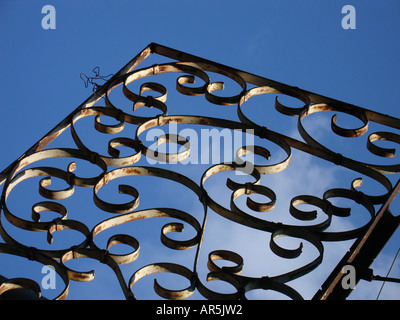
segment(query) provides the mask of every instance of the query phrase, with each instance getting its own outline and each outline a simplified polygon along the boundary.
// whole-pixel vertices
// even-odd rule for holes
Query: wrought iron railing
[[[293,299],[312,298],[317,299],[346,298],[353,289],[343,285],[344,266],[354,267],[355,282],[368,278],[371,264],[398,226],[399,220],[390,213],[389,206],[398,192],[397,182],[400,165],[392,162],[396,150],[380,144],[382,139],[399,144],[400,120],[395,118],[232,68],[153,43],[101,86],[81,105],[1,173],[1,274],[5,277],[0,288],[3,295],[16,288],[27,288],[37,293],[52,281],[56,283],[45,295],[54,299],[95,297],[103,290],[117,298],[154,299],[154,294],[169,299],[236,299],[269,298],[263,294],[274,292]],[[101,281],[88,293],[84,291],[97,277]],[[112,281],[101,275],[105,268],[113,274]],[[53,270],[55,279],[49,278]]]

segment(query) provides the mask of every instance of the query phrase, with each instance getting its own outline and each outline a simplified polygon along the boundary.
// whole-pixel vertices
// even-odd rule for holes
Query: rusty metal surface
[[[382,221],[389,220],[394,231],[399,223],[387,209],[397,192],[392,181],[398,180],[399,164],[385,163],[369,163],[346,156],[321,143],[307,128],[305,122],[314,115],[324,113],[331,114],[330,129],[336,135],[350,140],[368,136],[363,147],[378,157],[393,158],[396,149],[382,147],[376,143],[382,139],[399,144],[400,120],[395,118],[258,76],[153,43],[147,47],[37,143],[1,173],[0,182],[2,186],[0,232],[3,241],[0,245],[0,253],[18,256],[46,265],[52,265],[64,284],[55,299],[67,299],[71,280],[83,282],[94,280],[95,271],[77,271],[68,265],[70,260],[89,258],[106,265],[112,270],[126,299],[141,298],[134,285],[147,276],[160,273],[174,274],[186,279],[186,286],[179,290],[166,288],[154,279],[154,291],[161,297],[169,299],[186,299],[196,293],[207,299],[246,299],[246,293],[259,289],[277,291],[295,300],[303,298],[297,290],[290,286],[290,282],[312,272],[323,262],[325,243],[353,240],[356,245],[345,263],[352,264],[359,253],[367,251],[364,246],[368,238]],[[149,130],[173,123],[182,126],[199,126],[252,132],[254,136],[279,148],[283,158],[273,164],[254,164],[252,171],[247,173],[252,182],[236,182],[229,178],[225,182],[231,193],[228,206],[222,204],[208,193],[206,183],[219,174],[244,170],[243,156],[253,154],[270,162],[271,153],[266,147],[259,145],[244,145],[237,149],[234,162],[209,165],[198,181],[174,170],[173,164],[186,160],[190,155],[193,141],[178,134],[165,134],[158,137],[157,145],[173,142],[181,146],[178,153],[155,152],[144,143],[144,136]],[[269,250],[276,256],[290,260],[295,259],[302,255],[303,242],[314,248],[316,255],[302,266],[274,275],[264,274],[260,276],[246,275],[246,261],[239,253],[223,248],[206,252],[208,273],[206,279],[199,278],[199,261],[208,217],[214,213],[229,221],[264,233],[269,240]],[[287,204],[287,211],[296,222],[313,222],[322,211],[325,218],[314,223],[296,224],[272,220],[251,213],[267,213],[275,211],[280,195],[266,184],[262,177],[283,173],[289,168],[294,160],[294,151],[306,154],[356,174],[347,189],[342,186],[327,189],[321,195],[297,194]],[[162,227],[159,238],[161,245],[175,251],[186,250],[194,252],[192,265],[161,261],[154,255],[155,262],[138,267],[134,263],[142,254],[140,242],[133,234],[112,234],[103,248],[96,240],[114,228],[145,219],[157,219],[162,217],[171,220]],[[170,207],[140,208],[140,189],[127,184],[117,184],[120,179],[140,176],[147,176],[174,182],[185,188],[196,197],[203,210],[201,215]],[[271,95],[288,96],[300,100],[302,107],[289,107],[276,98],[274,108],[265,111],[266,117],[273,112],[286,117],[297,118],[297,137],[290,136],[284,131],[274,130],[255,122],[246,111],[247,103],[258,96]],[[202,110],[185,114],[172,114],[174,101],[169,104],[167,87],[153,80],[160,75],[173,74],[176,78],[174,90],[185,96],[202,97],[216,108],[228,106],[237,111],[237,119],[233,120],[201,114]],[[29,246],[12,234],[10,224],[13,228],[44,233],[49,245],[58,231],[71,230],[80,234],[82,241],[67,248],[47,249]],[[62,201],[73,196],[81,188],[92,189],[92,197],[84,200],[98,210],[112,215],[91,226],[82,221],[69,218],[68,209]],[[14,190],[26,181],[39,178],[38,193],[43,199],[33,205],[30,219],[15,213],[8,204]],[[107,155],[89,146],[77,126],[87,118],[94,119],[93,124],[97,131],[106,135],[122,134],[127,127],[134,127],[133,135],[112,138],[108,144]],[[333,219],[349,217],[351,209],[334,205],[333,198],[349,199],[367,212],[366,222],[349,230],[331,230]],[[0,293],[19,288],[29,288],[40,297],[40,287],[34,280],[15,277],[0,284]],[[341,274],[337,267],[316,298],[326,299],[339,286]],[[121,203],[113,203],[103,199],[104,189],[113,182],[118,185],[118,192],[131,200]],[[239,89],[237,93],[223,97],[224,82],[211,80],[215,73],[236,84]],[[359,192],[363,181],[359,176],[373,180],[384,192],[380,194]],[[98,174],[89,177],[76,175],[78,159],[97,169]],[[236,292],[219,292],[207,286],[206,282],[214,280],[228,282]],[[118,107],[112,96],[118,87],[132,106],[130,111]],[[51,143],[70,131],[75,147],[51,147]],[[137,69],[151,54],[175,60]],[[59,158],[72,159],[67,167],[41,166],[41,161]],[[341,127],[339,119],[344,114],[357,120],[361,124],[354,128]],[[303,241],[297,248],[285,248],[278,240],[281,236]],[[178,240],[169,234],[182,232],[185,224],[195,233],[188,239]],[[171,167],[142,165],[142,159],[151,159],[164,162]],[[156,109],[157,116],[138,116],[135,112],[141,109]],[[122,244],[129,247],[128,253],[111,253],[111,247]],[[50,189],[54,180],[62,180],[68,187],[58,190]],[[58,217],[48,222],[40,219],[49,211],[55,213]],[[128,278],[121,269],[121,265],[135,265]],[[367,269],[382,248],[363,261]],[[131,85],[140,80],[146,81],[135,93]],[[237,204],[237,200],[244,197],[250,212]],[[370,132],[372,122],[380,125],[380,131]],[[302,205],[314,206],[315,210],[307,211],[301,209]],[[119,148],[130,149],[129,155],[121,155]],[[220,267],[217,260],[228,261],[230,265]],[[267,200],[260,202],[249,195],[258,195]],[[107,124],[104,119],[114,119],[113,124]],[[89,211],[82,205],[82,215]]]

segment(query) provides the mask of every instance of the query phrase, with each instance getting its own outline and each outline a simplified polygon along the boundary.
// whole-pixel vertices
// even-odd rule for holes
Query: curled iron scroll
[[[90,232],[86,225],[79,221],[75,220],[66,219],[67,211],[63,205],[53,201],[70,197],[73,194],[75,186],[88,187],[94,185],[106,170],[106,166],[103,161],[91,153],[86,153],[73,149],[50,149],[35,153],[23,159],[19,164],[14,171],[14,176],[10,175],[7,180],[3,189],[2,198],[4,217],[12,224],[17,227],[25,230],[47,232],[47,240],[51,245],[53,238],[53,233],[65,229],[73,229],[80,233],[84,236],[84,240],[80,243],[75,245],[82,247],[86,246],[90,243],[89,234]],[[37,177],[46,177],[39,181],[38,191],[44,197],[51,201],[42,201],[32,205],[32,220],[26,220],[11,212],[7,204],[7,200],[12,191],[17,185],[25,180]],[[85,178],[77,176],[73,172],[76,166],[74,162],[70,163],[66,171],[53,167],[36,167],[23,170],[27,165],[52,157],[60,157],[75,158],[87,160],[89,158],[92,163],[100,168],[100,174],[96,177]],[[50,190],[45,188],[51,183],[51,177],[57,178],[65,181],[68,185],[67,189],[59,190]],[[11,236],[10,236],[4,227],[3,223],[0,223],[0,229],[1,235],[6,242],[18,246],[24,246]],[[40,221],[40,212],[52,210],[62,216],[50,221]],[[41,250],[42,253],[47,254],[51,257],[58,258],[64,253],[63,249],[57,250]]]
[[[246,101],[255,96],[266,94],[285,94],[293,97],[298,99],[304,103],[304,106],[300,108],[295,108],[286,106],[282,104],[278,101],[278,97],[276,97],[275,104],[276,110],[283,114],[291,116],[298,116],[305,110],[307,110],[310,103],[309,97],[303,93],[299,91],[290,92],[284,91],[268,86],[259,86],[261,87],[256,87],[249,90],[242,96],[238,104],[237,112],[239,118],[242,122],[253,126],[254,127],[260,127],[260,125],[255,123],[248,118],[243,111]]]
[[[284,283],[309,272],[319,264],[323,250],[316,240],[314,243],[319,249],[321,254],[319,258],[308,264],[290,273],[274,277],[263,277],[257,278],[241,275],[243,268],[244,262],[242,257],[236,253],[228,250],[216,250],[209,253],[208,264],[209,271],[206,281],[213,281],[217,280],[224,281],[232,285],[236,290],[236,292],[230,293],[223,293],[217,292],[208,288],[198,279],[198,289],[201,294],[208,299],[215,300],[247,300],[246,293],[256,289],[269,290],[279,292],[295,300],[303,300],[302,296],[294,289]],[[233,262],[236,265],[228,267],[226,266],[219,267],[213,262],[216,260],[224,260]],[[289,235],[290,231],[284,234]]]
[[[131,290],[135,283],[145,276],[152,274],[163,272],[172,273],[180,275],[190,281],[190,285],[184,289],[178,290],[170,290],[163,287],[158,283],[156,279],[154,281],[154,288],[157,294],[162,297],[166,299],[170,299],[177,300],[185,299],[191,296],[195,292],[193,273],[191,270],[181,265],[172,263],[155,263],[143,267],[135,272],[131,277],[129,281],[129,286]]]
[[[58,296],[55,297],[55,300],[63,300],[67,297],[69,289],[69,278],[66,270],[63,265],[58,262],[54,259],[45,254],[44,254],[37,249],[32,247],[16,246],[9,244],[0,243],[0,253],[10,254],[22,257],[32,261],[35,261],[43,265],[51,266],[60,277],[64,284],[64,286]],[[4,286],[2,284],[0,287],[0,291],[4,292],[10,290],[18,288],[34,289],[39,298],[41,296],[40,291],[40,286],[34,281],[30,279],[26,280],[22,280],[13,278],[7,281]]]

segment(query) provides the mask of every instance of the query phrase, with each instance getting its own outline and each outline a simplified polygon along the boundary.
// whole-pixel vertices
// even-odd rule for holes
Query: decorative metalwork
[[[99,274],[95,271],[83,271],[72,262],[83,259],[96,260],[112,270],[125,299],[147,299],[149,289],[139,284],[155,275],[154,290],[158,296],[169,299],[248,299],[255,293],[275,291],[293,299],[304,299],[298,279],[317,273],[327,260],[328,268],[318,277],[327,276],[327,270],[333,270],[327,280],[316,287],[315,299],[342,298],[350,294],[340,284],[344,265],[355,266],[359,281],[400,221],[390,213],[389,206],[398,191],[397,182],[400,165],[385,161],[394,157],[395,149],[380,146],[380,139],[399,144],[400,120],[395,118],[232,68],[153,43],[146,48],[102,86],[96,86],[96,92],[37,143],[1,173],[2,197],[0,253],[3,267],[11,257],[22,257],[25,262],[51,266],[57,274],[56,300],[66,298],[74,281],[87,282]],[[198,161],[205,151],[195,152],[199,144],[189,133],[200,134],[205,128],[227,132],[245,142],[235,146],[231,161]],[[18,267],[1,271],[5,277],[0,287],[0,294],[15,288],[28,288],[40,294],[39,282],[12,275]],[[173,284],[165,284],[158,278],[160,272],[173,276]],[[343,244],[335,261],[332,256],[332,244]],[[365,152],[380,160],[378,164],[366,162]],[[103,145],[100,136],[114,137]],[[52,239],[69,230],[65,239]],[[218,280],[223,286],[212,286],[210,280]],[[17,209],[22,202],[32,209]],[[343,127],[347,118],[353,127]],[[158,229],[154,238],[149,227]],[[262,99],[275,98],[272,105]],[[157,57],[157,64],[146,63]],[[355,215],[355,222],[346,222]],[[289,104],[281,101],[289,97]]]

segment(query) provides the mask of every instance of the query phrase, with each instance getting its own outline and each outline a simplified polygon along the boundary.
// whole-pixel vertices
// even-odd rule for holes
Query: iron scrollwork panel
[[[139,285],[147,278],[152,278],[154,291],[160,297],[170,299],[248,299],[255,292],[277,292],[292,299],[304,299],[295,283],[320,269],[326,256],[326,244],[352,242],[360,237],[374,221],[377,210],[393,192],[392,179],[399,170],[399,164],[373,163],[355,160],[332,149],[326,139],[364,139],[364,145],[359,147],[379,158],[394,158],[395,149],[380,146],[377,142],[384,139],[399,144],[399,120],[192,56],[152,43],[47,135],[2,173],[1,253],[4,257],[15,256],[54,268],[60,284],[54,299],[65,299],[70,291],[71,281],[88,282],[96,278],[96,270],[82,271],[72,263],[85,258],[108,267],[126,299],[144,299],[152,296]],[[1,284],[0,293],[17,288],[28,288],[40,295],[40,284],[25,277],[12,277]],[[330,115],[328,134],[308,129],[308,120],[322,114]],[[177,61],[141,67],[151,52]],[[274,96],[274,104],[257,103],[257,117],[250,117],[247,107],[255,100]],[[240,138],[239,142],[227,139],[218,150],[200,140],[214,137]],[[339,124],[342,115],[355,119],[357,126],[350,129]],[[227,148],[231,158],[215,162],[212,157]],[[162,273],[174,276],[173,283],[163,283],[158,276]],[[45,236],[32,243],[27,240],[33,231]],[[340,223],[354,215],[361,215],[356,224]],[[69,242],[58,241],[58,234],[67,230]],[[289,97],[297,101],[295,106],[283,104],[282,98]],[[30,208],[18,208],[23,196]],[[210,285],[213,281],[225,283],[229,288]],[[376,123],[379,129],[365,136]],[[289,119],[290,126],[278,119]],[[161,246],[165,253],[157,252]]]

